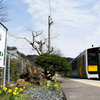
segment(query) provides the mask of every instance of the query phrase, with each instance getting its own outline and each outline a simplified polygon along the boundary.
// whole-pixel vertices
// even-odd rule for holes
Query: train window
[[[85,69],[85,56],[83,54],[82,59],[81,63],[82,61],[82,69],[84,73]]]
[[[77,62],[75,61],[72,65],[72,70],[76,70],[77,68]]]
[[[97,57],[96,52],[88,52],[88,65],[97,65]]]

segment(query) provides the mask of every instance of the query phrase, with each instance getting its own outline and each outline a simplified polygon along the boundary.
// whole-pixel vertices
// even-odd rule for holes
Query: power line
[[[23,39],[30,43],[33,43],[30,41],[26,38],[21,37],[17,37],[13,35],[9,34],[11,36],[18,39]]]
[[[16,48],[19,49],[33,49],[31,48]]]
[[[22,37],[17,37],[13,35],[8,33],[8,35],[10,35],[12,37],[19,39],[25,39]]]

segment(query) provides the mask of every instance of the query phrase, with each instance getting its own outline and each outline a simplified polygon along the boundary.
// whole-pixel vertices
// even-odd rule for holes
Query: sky
[[[32,54],[36,54],[36,51],[34,51],[29,43],[22,39],[19,39],[15,38],[12,36],[10,35],[13,35],[17,37],[25,37],[31,41],[32,41],[32,31],[38,31],[42,32],[43,31],[42,35],[37,38],[37,40],[44,39],[48,37],[48,16],[50,15],[52,19],[53,23],[53,25],[51,25],[51,45],[57,52],[57,50],[61,52],[63,57],[70,57],[74,58],[75,57],[87,48],[91,47],[93,45],[97,47],[98,46],[100,46],[100,0],[50,0],[51,8],[51,14],[50,11],[49,0],[4,0],[4,4],[6,5],[9,16],[8,16],[10,20],[9,22],[3,23],[8,29],[8,38],[7,42],[8,46],[16,46],[20,52],[24,53],[26,55]],[[46,47],[44,47],[44,50],[46,50]]]

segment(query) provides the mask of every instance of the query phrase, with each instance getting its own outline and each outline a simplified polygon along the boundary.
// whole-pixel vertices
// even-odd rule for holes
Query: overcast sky
[[[100,0],[51,0],[51,16],[54,23],[51,27],[51,37],[56,37],[51,39],[51,45],[57,50],[59,49],[63,55],[63,56],[68,57],[75,57],[81,52],[87,48],[91,47],[92,43],[95,46],[100,46]],[[9,15],[9,19],[10,17],[11,21],[4,23],[9,30],[8,33],[18,37],[25,37],[29,39],[30,40],[32,40],[32,35],[30,31],[27,29],[29,29],[32,31],[43,31],[43,33],[41,37],[37,39],[42,39],[47,38],[48,34],[48,17],[50,14],[49,4],[49,0],[4,0],[4,4],[8,7],[7,8]],[[10,36],[9,34],[8,37],[8,46],[16,46],[20,52],[21,52],[27,55],[30,54],[36,54],[36,52],[32,50],[32,47],[24,40],[20,40]]]

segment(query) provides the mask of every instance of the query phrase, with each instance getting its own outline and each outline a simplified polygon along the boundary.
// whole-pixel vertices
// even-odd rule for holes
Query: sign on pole
[[[5,41],[6,33],[1,27],[0,30],[0,67],[5,67],[4,62],[4,58],[5,54],[4,56],[5,48]]]

